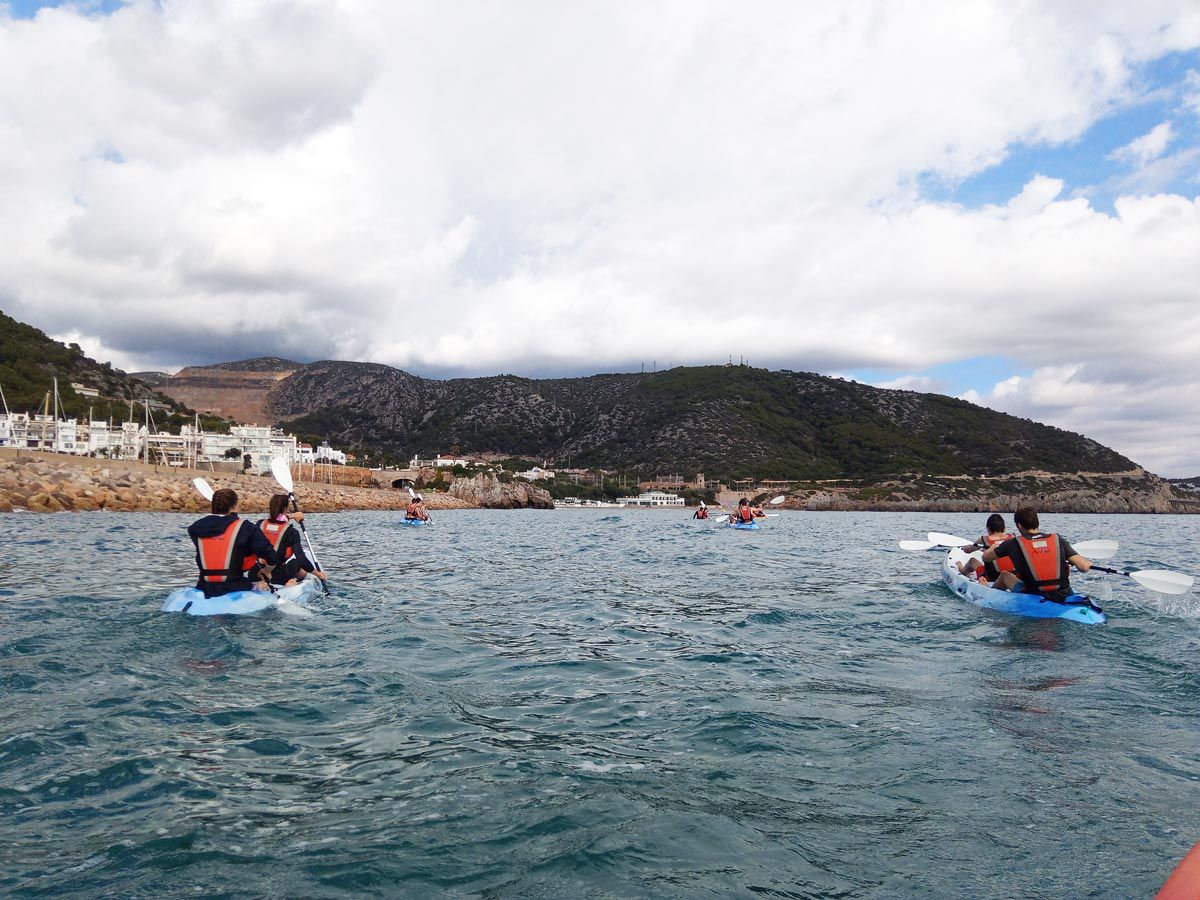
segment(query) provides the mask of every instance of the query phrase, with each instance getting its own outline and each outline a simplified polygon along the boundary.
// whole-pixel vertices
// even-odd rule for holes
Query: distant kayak
[[[207,599],[198,588],[181,588],[169,594],[162,608],[163,612],[182,612],[195,616],[220,615],[241,615],[276,609],[286,614],[301,615],[312,615],[306,607],[307,599],[319,590],[319,580],[310,577],[296,585],[278,587],[274,593],[265,591],[241,591]]]
[[[995,589],[977,582],[959,573],[957,563],[964,563],[970,556],[958,548],[952,548],[941,565],[943,578],[954,593],[978,606],[1025,617],[1066,619],[1084,624],[1104,624],[1107,620],[1106,614],[1087,598],[1080,595],[1070,598],[1077,602],[1059,603],[1036,596]]]
[[[399,521],[399,524],[405,526],[422,526],[431,524],[430,520],[404,518]]]

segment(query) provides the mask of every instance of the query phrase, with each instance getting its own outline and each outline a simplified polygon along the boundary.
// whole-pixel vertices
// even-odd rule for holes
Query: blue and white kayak
[[[756,522],[751,522],[747,523],[733,523],[727,526],[729,527],[741,530],[761,530],[761,526]]]
[[[422,526],[430,524],[432,523],[428,520],[404,518],[399,520],[399,524],[405,526]]]
[[[194,587],[177,589],[168,596],[161,609],[166,612],[183,612],[193,616],[250,614],[273,609],[285,614],[307,616],[312,614],[307,607],[307,599],[319,590],[319,579],[310,577],[295,585],[278,587],[274,593],[265,591],[240,591],[213,598],[206,598],[201,591]]]
[[[1068,599],[1073,602],[1055,602],[1035,595],[1021,594],[996,589],[979,583],[963,575],[958,571],[957,564],[966,562],[970,555],[957,548],[952,548],[941,565],[943,579],[954,593],[981,607],[1026,617],[1066,619],[1084,624],[1104,624],[1107,620],[1107,615],[1086,596],[1075,595]],[[978,558],[980,554],[971,554]]]

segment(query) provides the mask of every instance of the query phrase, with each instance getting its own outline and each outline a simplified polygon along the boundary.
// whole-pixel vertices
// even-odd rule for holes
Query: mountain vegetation
[[[130,401],[139,402],[146,399],[163,404],[167,411],[155,413],[157,425],[177,429],[179,424],[191,420],[192,410],[153,389],[147,384],[104,362],[100,363],[87,356],[77,343],[65,344],[55,341],[37,328],[20,322],[0,312],[0,388],[9,409],[14,412],[40,412],[53,387],[53,379],[57,376],[60,413],[68,417],[85,417],[90,410],[97,419],[123,420],[129,417]],[[96,390],[99,397],[83,396],[72,387],[72,383]],[[202,419],[207,428],[221,428],[225,423],[222,419],[206,417]],[[135,410],[134,418],[140,419],[141,413]]]
[[[268,398],[269,410],[302,435],[397,458],[448,451],[515,455],[580,467],[600,467],[652,474],[704,474],[722,478],[830,479],[834,478],[881,479],[906,471],[939,475],[999,475],[1028,470],[1055,472],[1120,472],[1137,468],[1135,463],[1089,438],[940,395],[881,389],[812,373],[761,370],[745,366],[680,367],[651,374],[612,374],[578,378],[533,380],[510,375],[441,381],[424,379],[385,365],[327,361],[307,365],[275,384]]]

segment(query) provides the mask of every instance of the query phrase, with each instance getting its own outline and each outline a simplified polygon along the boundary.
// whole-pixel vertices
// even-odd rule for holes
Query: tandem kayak
[[[733,523],[728,526],[729,527],[741,530],[761,530],[761,526],[755,522],[748,523]]]
[[[415,519],[405,518],[400,520],[398,524],[405,526],[422,526],[431,524],[431,520]]]
[[[182,588],[170,593],[161,609],[165,612],[183,612],[193,616],[249,614],[271,609],[277,609],[285,614],[300,615],[312,615],[306,606],[308,598],[319,590],[319,580],[311,577],[295,585],[278,587],[274,593],[265,591],[241,591],[207,599],[198,588]]]
[[[943,579],[954,593],[981,607],[1026,617],[1066,619],[1084,624],[1104,624],[1107,620],[1106,614],[1088,598],[1081,595],[1074,595],[1069,602],[1056,602],[1037,596],[1000,590],[983,585],[961,574],[957,568],[957,563],[966,561],[970,556],[958,548],[952,548],[941,565]]]

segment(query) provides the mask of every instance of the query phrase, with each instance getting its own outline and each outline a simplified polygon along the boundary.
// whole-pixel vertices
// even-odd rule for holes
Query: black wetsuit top
[[[233,553],[230,563],[231,567],[240,569],[243,559],[252,554],[264,559],[271,565],[275,565],[278,556],[265,535],[248,520],[242,520],[242,524],[235,537]],[[229,526],[231,521],[237,517],[236,512],[226,515],[208,515],[191,524],[186,531],[197,548],[196,555],[197,566],[201,568],[198,539],[221,536]],[[251,590],[253,585],[244,572],[238,577],[230,577],[224,582],[208,582],[201,575],[196,586],[206,597],[216,597],[239,591]]]

